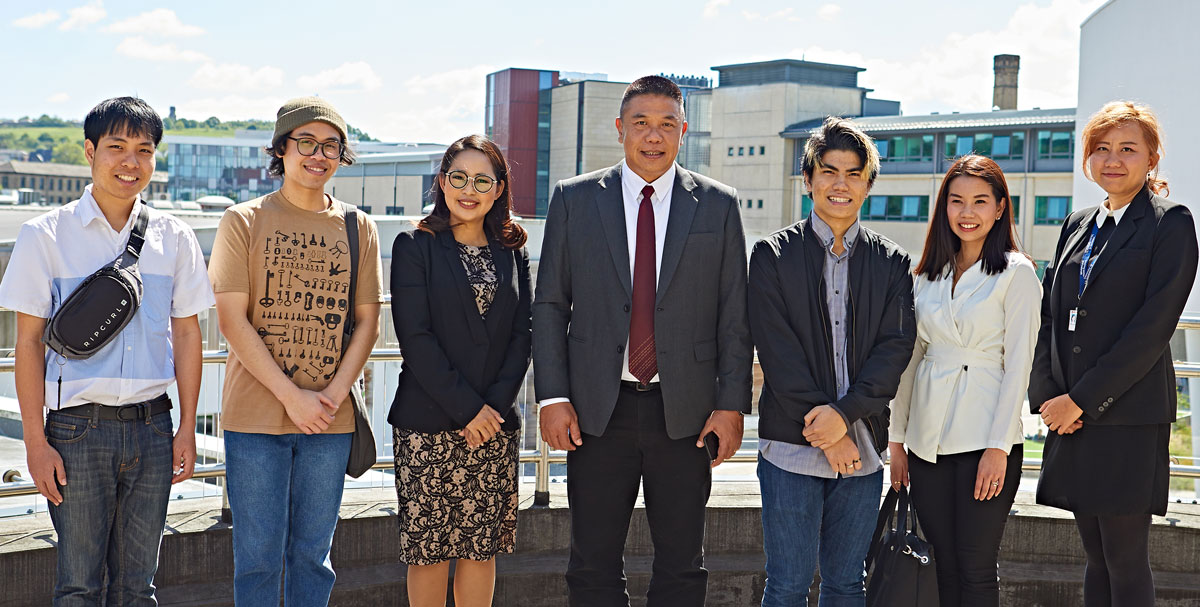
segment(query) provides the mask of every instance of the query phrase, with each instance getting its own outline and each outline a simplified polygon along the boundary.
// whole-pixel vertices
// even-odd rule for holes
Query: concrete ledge
[[[1020,493],[1006,530],[1001,553],[1002,604],[1026,607],[1054,607],[1081,604],[1083,552],[1070,513],[1032,504],[1032,495]],[[405,566],[397,561],[394,489],[382,487],[347,491],[331,558],[339,574],[332,604],[352,606],[406,605]],[[232,562],[231,527],[221,522],[219,497],[171,502],[157,580],[161,605],[232,605]],[[755,605],[765,584],[757,483],[715,483],[707,517],[706,564],[710,568],[709,605]],[[499,557],[495,605],[556,606],[565,604],[564,573],[570,532],[564,484],[554,483],[550,508],[532,508],[532,486],[523,486],[516,554]],[[4,580],[0,606],[48,604],[53,584],[55,564],[55,534],[45,513],[0,520],[0,573]],[[1166,517],[1156,517],[1150,536],[1159,606],[1200,605],[1200,506],[1174,504]],[[627,537],[627,572],[633,605],[643,605],[654,550],[640,502]]]

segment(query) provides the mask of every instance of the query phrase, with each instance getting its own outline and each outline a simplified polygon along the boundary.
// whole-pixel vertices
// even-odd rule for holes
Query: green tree
[[[22,134],[21,136],[17,141],[17,148],[24,150],[33,150],[37,148],[37,143],[30,136],[27,132]]]
[[[10,133],[0,133],[0,149],[11,149],[15,148],[16,144],[16,139],[14,135]]]
[[[50,133],[46,132],[41,132],[37,138],[40,143],[47,144],[51,144],[55,143],[55,139]]]
[[[212,116],[204,121],[205,126],[212,128],[217,128],[221,125],[221,121],[215,116]]]
[[[52,153],[52,160],[57,163],[83,165],[87,164],[86,156],[82,147],[77,144],[69,142],[62,142],[55,146]]]

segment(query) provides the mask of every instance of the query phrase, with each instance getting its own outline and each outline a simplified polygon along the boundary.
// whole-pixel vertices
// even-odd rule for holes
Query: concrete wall
[[[576,175],[578,136],[578,121],[579,85],[566,85],[551,90],[551,98],[550,157],[548,175],[551,188],[559,181]]]
[[[422,176],[403,175],[394,177],[390,175],[384,176],[335,176],[326,188],[340,200],[357,205],[370,205],[373,213],[383,213],[385,208],[394,204],[404,208],[403,214],[420,215],[424,197]]]

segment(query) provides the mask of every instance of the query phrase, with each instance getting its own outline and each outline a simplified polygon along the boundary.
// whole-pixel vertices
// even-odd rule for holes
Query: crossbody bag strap
[[[135,203],[135,205],[142,204],[142,208],[135,208],[138,212],[137,216],[134,221],[126,246],[121,258],[121,267],[125,267],[136,264],[140,258],[140,253],[145,241],[145,235],[148,224],[149,208],[142,203]]]
[[[342,207],[346,230],[350,260],[349,269],[348,308],[343,330],[343,339],[342,348],[343,354],[353,332],[355,321],[355,300],[359,254],[358,227],[358,218],[359,210],[355,206],[339,201]]]

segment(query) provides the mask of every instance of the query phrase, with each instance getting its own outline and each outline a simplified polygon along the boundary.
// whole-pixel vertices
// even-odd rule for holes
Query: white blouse
[[[1020,417],[1026,395],[1040,321],[1041,286],[1032,263],[1021,253],[1009,252],[1007,266],[1000,274],[986,275],[979,261],[965,271],[954,289],[950,269],[935,282],[918,276],[914,285],[917,335],[913,356],[903,376],[892,406],[889,441],[904,442],[912,453],[926,461],[935,462],[937,456],[993,448],[1009,452],[1013,444],[1024,442]]]

